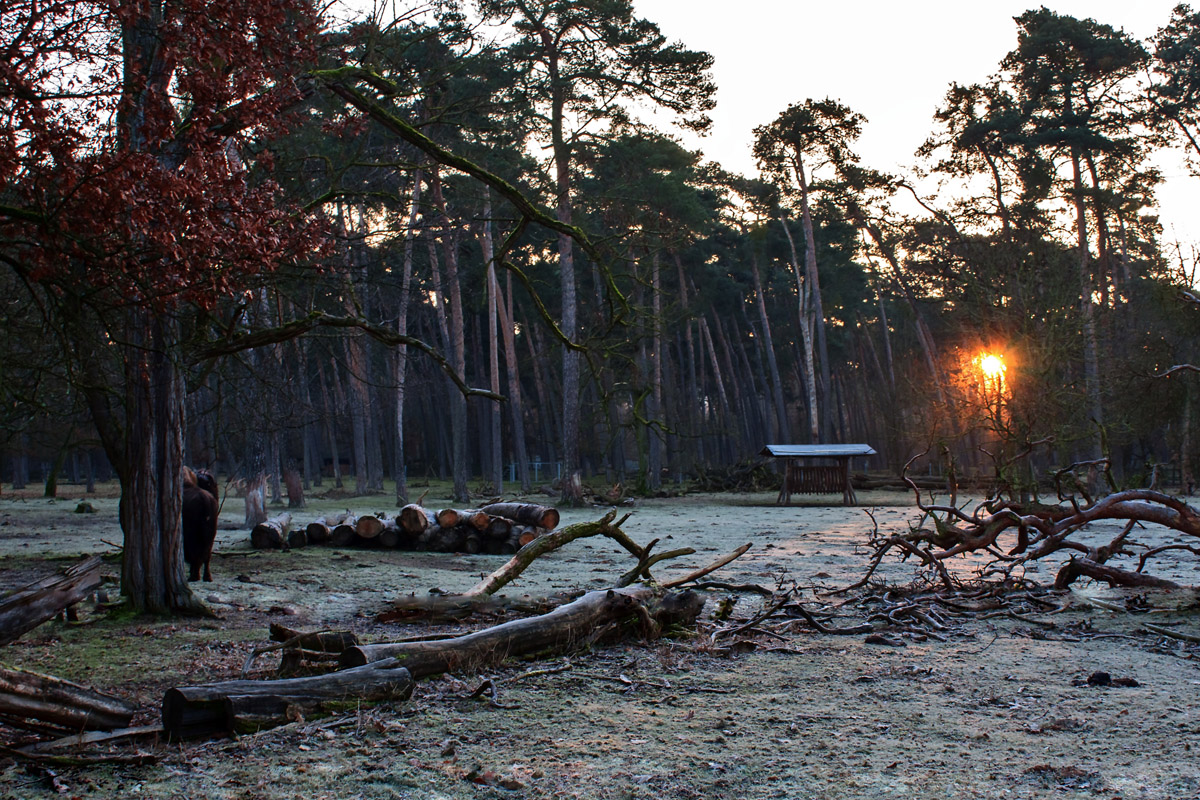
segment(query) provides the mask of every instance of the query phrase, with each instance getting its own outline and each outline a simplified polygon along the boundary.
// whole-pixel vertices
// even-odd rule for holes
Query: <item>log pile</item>
[[[309,524],[293,526],[290,513],[283,513],[256,526],[251,536],[251,545],[257,549],[288,549],[313,545],[501,555],[510,555],[557,527],[561,517],[556,509],[540,505],[516,503],[495,503],[478,509],[462,510],[450,508],[432,511],[414,503],[404,506],[394,517],[383,513],[355,515],[350,512],[323,517]]]

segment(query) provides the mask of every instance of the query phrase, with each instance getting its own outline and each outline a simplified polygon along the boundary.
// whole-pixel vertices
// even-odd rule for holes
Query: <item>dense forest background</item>
[[[854,153],[864,118],[814,85],[798,84],[796,100],[754,133],[758,175],[731,175],[671,138],[676,125],[703,130],[714,99],[707,55],[668,41],[626,1],[481,0],[333,23],[299,2],[272,19],[250,2],[231,4],[228,18],[197,20],[199,3],[155,3],[151,29],[106,4],[14,2],[3,13],[0,188],[0,480],[13,485],[122,476],[130,445],[107,431],[117,407],[131,429],[157,408],[152,377],[143,407],[131,391],[141,375],[129,352],[159,353],[181,377],[183,461],[251,482],[265,475],[278,498],[281,475],[367,494],[429,476],[452,478],[459,497],[531,488],[579,471],[585,482],[651,492],[685,483],[702,469],[752,458],[766,443],[869,442],[881,453],[870,467],[898,472],[913,454],[929,452],[918,468],[989,476],[1031,451],[1026,481],[1073,462],[1109,457],[1117,480],[1132,485],[1158,478],[1189,489],[1197,466],[1197,417],[1195,253],[1159,238],[1152,155],[1166,147],[1200,158],[1200,15],[1181,5],[1148,42],[1099,22],[1034,9],[1015,20],[1013,49],[984,85],[949,85],[909,176],[878,173]],[[193,60],[174,63],[159,131],[132,113],[153,84],[151,69],[139,74],[137,33],[171,30]],[[206,43],[236,24],[248,52]],[[984,353],[1002,358],[1004,372],[981,370]],[[171,146],[204,129],[175,161]],[[153,169],[127,155],[151,153]]]

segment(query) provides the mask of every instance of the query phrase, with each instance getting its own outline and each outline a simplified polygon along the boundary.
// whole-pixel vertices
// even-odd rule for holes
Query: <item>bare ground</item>
[[[162,756],[155,766],[52,767],[53,775],[0,756],[0,797],[257,798],[876,798],[909,797],[1200,798],[1200,646],[1146,630],[1147,623],[1192,636],[1200,632],[1194,591],[1117,591],[1084,583],[1075,594],[1051,597],[1054,606],[1015,602],[995,615],[946,613],[945,642],[915,633],[897,648],[816,632],[802,621],[775,627],[775,634],[712,639],[715,592],[698,635],[684,639],[632,644],[541,662],[510,663],[487,672],[422,681],[412,699],[240,738],[169,746],[143,741],[140,750]],[[221,617],[216,620],[151,620],[107,616],[85,608],[78,624],[50,622],[0,652],[4,663],[58,675],[133,699],[145,709],[135,722],[154,723],[165,688],[232,678],[275,619],[297,628],[352,628],[371,641],[425,632],[372,620],[390,598],[412,592],[463,590],[503,561],[495,557],[309,548],[285,553],[251,551],[233,500],[224,511],[212,584],[193,584]],[[641,543],[662,537],[660,549],[693,546],[698,554],[655,569],[665,579],[750,541],[754,549],[715,576],[730,583],[799,583],[806,606],[835,613],[834,625],[861,624],[894,598],[877,591],[832,597],[818,592],[846,585],[862,575],[872,520],[860,507],[773,507],[768,495],[707,495],[638,502],[624,530]],[[0,497],[0,590],[55,571],[81,553],[110,552],[120,540],[114,498],[91,499],[97,514],[73,514],[77,496],[54,500]],[[537,561],[511,592],[607,587],[632,564],[607,540],[582,540]],[[901,529],[914,518],[908,496],[867,492],[881,530]],[[1154,572],[1190,585],[1198,582],[1196,557],[1167,553]],[[323,501],[301,514],[302,520],[348,504],[358,512],[388,508],[387,497]],[[889,562],[879,577],[900,585],[915,576],[913,565]],[[1085,680],[1096,670],[1136,681],[1137,686],[1091,686]],[[467,698],[485,677],[498,685],[497,703]],[[747,595],[734,608],[734,617],[751,617],[762,601]],[[598,518],[602,509],[563,512],[563,524]],[[1049,585],[1056,567],[1047,564],[1029,579]],[[1087,598],[1097,598],[1127,610],[1097,609]],[[269,677],[270,658],[262,657],[258,676]],[[119,564],[113,559],[105,570],[115,584]],[[20,735],[0,729],[0,739],[19,742]]]

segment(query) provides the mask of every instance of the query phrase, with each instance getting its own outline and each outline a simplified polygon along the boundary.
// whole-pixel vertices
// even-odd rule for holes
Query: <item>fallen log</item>
[[[411,545],[413,537],[400,526],[395,518],[390,518],[384,521],[384,525],[377,538],[379,545],[385,548],[394,549]]]
[[[486,531],[488,536],[496,539],[507,540],[511,535],[514,525],[514,521],[500,516],[492,516]]]
[[[91,730],[109,730],[128,727],[136,708],[132,703],[59,678],[23,670],[0,667],[0,714],[19,724],[19,720],[32,719],[70,731]]]
[[[516,525],[510,540],[514,541],[518,548],[523,547],[529,544],[546,533],[545,529],[529,525]]]
[[[364,515],[358,517],[354,527],[356,535],[361,539],[374,539],[383,531],[386,525],[386,517],[382,515]]]
[[[447,508],[438,511],[435,518],[438,525],[443,528],[450,528],[462,525],[468,525],[473,528],[481,531],[486,529],[490,521],[490,515],[480,510],[458,510],[451,508]]]
[[[170,689],[164,695],[162,706],[163,728],[169,740],[233,733],[250,733],[296,720],[304,715],[331,710],[341,702],[377,701],[395,699],[405,700],[412,694],[413,680],[408,670],[393,659],[382,659],[360,667],[321,675],[267,681],[239,680]]]
[[[287,540],[288,548],[293,549],[306,547],[310,542],[306,528],[297,528],[290,531],[287,535]]]
[[[556,508],[532,504],[510,503],[498,503],[485,506],[480,510],[490,515],[503,517],[522,524],[534,526],[548,530],[552,530],[557,527],[560,521],[560,514]]]
[[[291,513],[284,512],[279,515],[258,523],[251,532],[251,544],[256,549],[287,549],[287,536],[291,526]]]
[[[21,587],[0,598],[0,645],[8,644],[35,627],[59,614],[63,609],[81,601],[101,585],[100,568],[103,560],[98,556],[92,556],[58,574]]]
[[[592,591],[544,615],[516,620],[452,639],[366,645],[349,648],[340,655],[339,663],[346,667],[355,667],[385,659],[394,659],[416,678],[451,671],[471,671],[507,658],[567,651],[593,643],[600,636],[625,628],[629,630],[635,622],[649,623],[649,627],[693,622],[704,604],[704,598],[691,591],[659,599],[653,590],[644,587]]]
[[[306,525],[307,543],[316,545],[329,543],[333,528],[342,523],[350,516],[350,512],[346,511],[322,517]]]
[[[398,516],[400,526],[407,532],[413,535],[419,535],[429,528],[437,523],[435,517],[424,508],[416,504],[410,504],[403,507]]]
[[[446,528],[435,526],[428,529],[420,538],[418,544],[421,549],[439,552],[462,552],[468,531],[461,526]]]
[[[335,547],[346,547],[352,545],[356,538],[355,527],[358,518],[353,515],[348,515],[345,519],[331,530],[331,537],[329,543]]]
[[[583,592],[566,592],[555,595],[510,597],[503,595],[482,595],[472,596],[431,594],[423,596],[412,595],[392,601],[393,608],[376,616],[376,622],[406,621],[410,622],[433,623],[461,620],[473,616],[501,616],[509,613],[544,614],[579,597]]]
[[[103,743],[111,743],[122,740],[145,738],[156,738],[163,733],[161,725],[151,725],[131,728],[123,728],[104,731],[96,731],[85,733],[74,733],[56,740],[31,743],[18,749],[24,754],[36,755]]]
[[[360,643],[357,635],[350,631],[336,631],[304,632],[289,628],[278,623],[270,623],[269,628],[269,638],[273,641],[286,644],[305,650],[329,653],[339,653],[351,646],[355,646]]]

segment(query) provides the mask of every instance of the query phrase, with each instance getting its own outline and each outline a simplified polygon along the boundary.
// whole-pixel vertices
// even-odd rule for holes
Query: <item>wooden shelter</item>
[[[850,480],[850,460],[855,457],[875,455],[876,451],[867,444],[814,444],[810,445],[766,445],[759,454],[785,460],[784,478],[777,505],[788,505],[792,494],[824,494],[842,492],[844,505],[856,505],[856,498]],[[833,460],[834,464],[811,464],[811,460]]]

